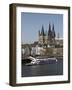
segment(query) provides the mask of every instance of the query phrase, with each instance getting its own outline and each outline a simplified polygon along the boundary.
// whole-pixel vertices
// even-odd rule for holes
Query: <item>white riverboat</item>
[[[27,58],[31,60],[31,62],[26,64],[27,65],[34,65],[43,64],[47,64],[51,63],[49,64],[53,63],[57,63],[58,60],[55,58],[35,58],[30,56],[30,57]]]

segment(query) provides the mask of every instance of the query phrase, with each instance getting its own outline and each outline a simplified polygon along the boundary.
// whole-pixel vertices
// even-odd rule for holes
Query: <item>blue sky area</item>
[[[38,41],[38,31],[41,30],[43,24],[45,32],[47,30],[48,32],[49,22],[51,25],[51,27],[54,23],[55,32],[57,37],[58,32],[61,38],[63,37],[63,15],[61,14],[51,14],[37,13],[28,13],[22,12],[21,15],[21,43],[25,43],[23,44],[29,43],[33,43],[34,41]]]

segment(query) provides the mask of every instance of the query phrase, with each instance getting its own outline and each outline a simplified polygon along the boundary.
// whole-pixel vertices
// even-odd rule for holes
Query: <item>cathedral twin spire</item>
[[[55,36],[54,24],[53,25],[52,29],[51,31],[51,26],[49,22],[49,25],[48,32],[46,32],[48,31],[44,32],[44,26],[42,25],[41,33],[39,29],[39,36],[44,36],[48,35],[48,38],[55,38],[56,34]]]
[[[45,35],[44,30],[44,28],[42,24],[41,35]]]

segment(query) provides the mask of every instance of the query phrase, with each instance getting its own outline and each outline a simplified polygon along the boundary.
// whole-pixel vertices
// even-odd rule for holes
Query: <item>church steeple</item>
[[[56,34],[55,36],[54,24],[53,23],[52,32],[52,38],[55,38]]]
[[[52,36],[51,26],[49,22],[49,24],[48,35],[49,38],[53,37]]]
[[[51,26],[49,22],[49,31],[51,31]]]
[[[44,26],[42,24],[41,35],[45,36],[44,35]]]
[[[54,23],[52,29],[54,32]]]
[[[39,44],[44,45],[54,45],[55,43],[55,37],[56,37],[54,25],[53,23],[52,28],[50,23],[49,22],[48,29],[49,30],[44,31],[44,26],[42,24],[41,30],[38,31],[39,40]]]

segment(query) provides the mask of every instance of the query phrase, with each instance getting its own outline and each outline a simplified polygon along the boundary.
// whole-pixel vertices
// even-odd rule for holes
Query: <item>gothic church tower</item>
[[[45,42],[45,37],[44,28],[42,24],[42,26],[41,33],[39,30],[39,44],[43,45]]]
[[[54,45],[55,43],[55,38],[56,34],[55,36],[54,23],[52,29],[50,24],[49,22],[49,26],[48,31],[46,31],[48,30],[44,31],[44,28],[42,24],[41,33],[39,29],[39,35],[38,33],[39,38],[39,42],[37,42],[41,45],[46,45],[46,46],[50,45]]]

